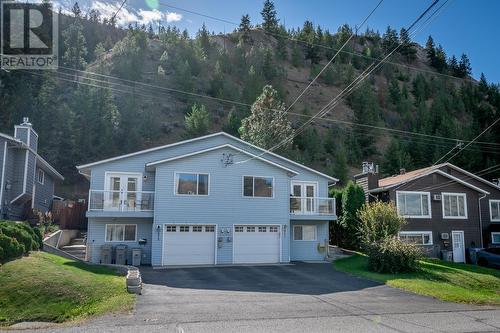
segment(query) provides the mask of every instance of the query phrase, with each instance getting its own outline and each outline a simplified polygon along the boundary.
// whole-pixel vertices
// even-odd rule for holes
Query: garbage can
[[[112,260],[112,246],[110,245],[103,245],[101,246],[100,257],[100,263],[103,264],[111,264]]]
[[[451,251],[446,250],[442,250],[441,252],[442,258],[443,261],[452,262],[453,260],[453,252]]]
[[[481,248],[470,248],[468,249],[469,253],[469,258],[471,263],[473,264],[477,264],[477,252],[481,250]]]
[[[133,249],[132,250],[132,265],[135,266],[140,266],[141,264],[141,259],[142,249],[140,248],[135,248]]]
[[[116,253],[115,264],[120,265],[125,265],[127,260],[127,246],[125,245],[117,245],[115,249]]]

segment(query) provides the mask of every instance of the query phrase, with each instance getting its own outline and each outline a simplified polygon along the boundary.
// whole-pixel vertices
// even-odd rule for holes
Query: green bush
[[[24,245],[19,243],[15,238],[7,236],[0,231],[0,262],[4,262],[21,256],[25,251]]]
[[[24,245],[25,253],[35,250],[39,250],[42,240],[41,235],[36,233],[30,226],[24,223],[16,222],[4,221],[0,223],[0,232],[9,237],[15,238],[20,244]]]
[[[378,202],[373,202],[360,208],[357,213],[357,216],[360,221],[358,228],[358,232],[362,247],[364,248],[368,245],[379,242],[385,238],[397,236],[401,228],[406,222],[404,218],[398,215],[397,210],[394,204],[377,201]]]
[[[395,237],[389,237],[366,246],[368,258],[368,268],[372,271],[379,273],[393,273],[411,272],[416,270],[418,265],[418,261],[423,256],[420,250],[416,245],[403,242]]]

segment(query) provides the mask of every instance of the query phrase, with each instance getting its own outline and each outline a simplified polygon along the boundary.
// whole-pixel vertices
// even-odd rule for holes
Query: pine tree
[[[356,250],[360,248],[360,244],[358,235],[359,233],[359,222],[356,216],[357,212],[365,203],[365,197],[364,192],[361,186],[350,181],[349,181],[342,193],[342,214],[340,223],[345,230],[346,237],[344,240],[344,246],[350,249]]]
[[[240,24],[238,28],[238,32],[240,33],[240,39],[245,43],[246,43],[250,42],[251,38],[250,36],[251,26],[250,16],[247,14],[242,16]]]
[[[74,69],[80,70],[85,68],[86,64],[86,60],[85,59],[87,55],[86,41],[83,32],[83,27],[80,21],[74,21],[68,28],[62,32],[62,38],[63,36],[65,51],[63,57],[63,61],[65,65]]]
[[[262,17],[263,21],[262,26],[265,31],[270,32],[274,32],[278,29],[278,25],[279,21],[277,18],[277,12],[274,5],[274,2],[270,0],[265,0],[263,8],[261,12]]]
[[[436,54],[435,45],[432,36],[429,36],[427,41],[426,44],[426,50],[427,58],[429,62],[430,65],[433,66],[435,62]]]
[[[241,126],[241,120],[239,116],[237,114],[235,109],[233,107],[229,113],[227,117],[226,123],[223,126],[223,131],[230,134],[235,136],[239,135],[239,130]]]
[[[400,42],[401,46],[399,50],[400,54],[404,56],[406,58],[407,62],[411,62],[415,60],[417,51],[414,46],[410,38],[408,31],[404,28],[403,27],[400,31]]]
[[[189,137],[193,137],[200,136],[207,134],[209,129],[210,117],[204,105],[195,103],[192,107],[190,112],[185,117],[185,124],[187,132]]]
[[[390,52],[397,47],[399,42],[398,39],[398,35],[396,30],[391,28],[392,27],[388,26],[382,38],[382,46],[385,52],[388,53]]]
[[[205,54],[206,55],[208,56],[210,52],[211,46],[210,40],[210,36],[205,24],[204,22],[202,26],[202,27],[197,33],[196,38],[199,45]]]
[[[460,77],[459,68],[458,62],[454,54],[449,60],[448,63],[448,68],[451,74],[454,76]]]
[[[382,169],[385,175],[389,175],[398,174],[401,168],[410,169],[412,166],[411,158],[406,149],[400,145],[399,141],[393,138],[390,143],[389,147],[385,153],[382,165]]]
[[[472,70],[469,59],[468,58],[466,54],[462,54],[458,65],[458,69],[459,77],[465,77],[471,75]]]
[[[79,18],[81,17],[81,13],[82,13],[80,8],[78,2],[75,2],[75,3],[72,8],[71,10],[75,18]]]
[[[292,137],[294,131],[288,118],[284,103],[279,99],[277,91],[272,86],[268,85],[263,88],[262,93],[253,104],[251,108],[251,115],[242,120],[242,130],[241,135],[242,139],[254,144],[265,149],[269,149],[286,138]],[[280,150],[282,151],[291,145],[288,141]]]

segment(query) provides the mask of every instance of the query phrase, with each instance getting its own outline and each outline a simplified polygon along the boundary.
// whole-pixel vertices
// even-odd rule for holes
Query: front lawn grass
[[[29,256],[9,262],[0,267],[0,325],[9,325],[17,322],[28,321],[61,322],[74,319],[80,319],[92,315],[98,315],[107,312],[125,311],[132,309],[136,297],[126,291],[125,277],[117,275],[114,271],[104,267],[89,265],[42,252],[32,252]]]
[[[403,289],[414,293],[433,297],[441,300],[460,303],[492,305],[500,305],[500,271],[473,265],[445,262],[435,259],[427,259],[420,261],[418,271],[412,273],[392,274],[382,274],[369,271],[367,267],[367,256],[357,254],[350,257],[334,261],[335,269],[372,280],[384,283],[392,287]]]

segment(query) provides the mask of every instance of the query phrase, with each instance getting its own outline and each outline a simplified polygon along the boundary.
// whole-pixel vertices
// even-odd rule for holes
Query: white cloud
[[[168,23],[181,21],[182,18],[182,14],[177,13],[173,12],[170,12],[165,15],[166,16],[166,20]]]

